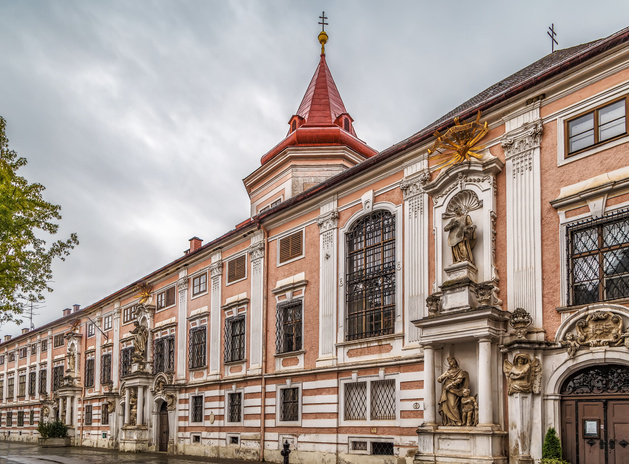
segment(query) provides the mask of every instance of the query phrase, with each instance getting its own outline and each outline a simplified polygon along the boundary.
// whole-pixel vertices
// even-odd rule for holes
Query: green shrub
[[[562,458],[562,449],[561,444],[555,429],[552,426],[547,432],[544,440],[542,454],[542,459],[539,464],[570,464]]]
[[[544,458],[540,460],[540,464],[570,464],[570,463],[562,459],[548,458]]]
[[[60,421],[56,421],[52,422],[40,422],[37,429],[39,433],[42,438],[63,438],[67,437],[68,426],[64,424]]]

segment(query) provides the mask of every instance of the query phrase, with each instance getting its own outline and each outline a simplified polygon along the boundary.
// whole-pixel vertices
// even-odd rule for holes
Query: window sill
[[[366,346],[370,346],[378,344],[383,341],[388,340],[402,339],[404,337],[404,333],[395,333],[391,334],[374,337],[364,338],[355,340],[339,342],[334,345],[340,347],[359,345],[363,344]]]
[[[301,350],[292,351],[288,352],[276,353],[273,355],[277,358],[294,357],[305,354],[305,350],[301,349]]]
[[[556,311],[559,313],[570,313],[579,311],[590,306],[613,305],[629,305],[629,298],[620,298],[622,299],[608,300],[594,302],[586,304],[565,306],[556,307]]]
[[[227,361],[225,361],[222,363],[226,366],[237,365],[246,363],[246,358],[243,358],[243,359]]]
[[[208,294],[209,293],[206,289],[205,291],[195,294],[191,294],[190,300],[193,300]]]
[[[205,369],[206,369],[207,365],[203,365],[203,366],[192,367],[188,367],[188,371],[192,372],[199,371]]]

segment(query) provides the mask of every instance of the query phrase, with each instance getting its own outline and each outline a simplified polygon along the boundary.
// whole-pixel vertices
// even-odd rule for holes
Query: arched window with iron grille
[[[394,333],[395,307],[395,216],[388,211],[378,210],[357,221],[346,235],[347,250],[346,281],[346,340],[355,340]]]

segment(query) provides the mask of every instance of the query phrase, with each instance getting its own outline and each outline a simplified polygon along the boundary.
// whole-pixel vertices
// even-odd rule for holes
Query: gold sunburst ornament
[[[145,282],[142,282],[137,285],[136,290],[140,293],[137,295],[140,299],[139,303],[144,304],[148,301],[151,296],[152,288],[149,284]]]
[[[483,154],[478,153],[486,147],[477,143],[489,132],[488,122],[480,123],[481,112],[478,111],[476,119],[468,124],[464,121],[460,122],[458,117],[454,118],[455,125],[449,129],[443,134],[437,131],[434,134],[436,138],[432,148],[428,150],[429,157],[436,161],[435,169],[440,169],[452,165],[471,160],[472,158],[481,159]],[[440,152],[439,149],[444,149],[448,151]]]

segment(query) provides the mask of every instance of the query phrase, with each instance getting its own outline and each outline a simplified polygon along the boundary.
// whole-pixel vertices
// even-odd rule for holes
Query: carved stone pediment
[[[604,347],[615,347],[624,346],[629,349],[629,330],[625,330],[624,323],[622,315],[614,311],[604,310],[593,310],[578,318],[574,323],[570,329],[565,331],[559,341],[567,350],[569,356],[574,357],[579,349],[583,348]]]

